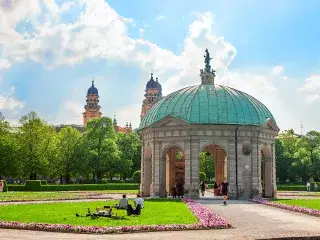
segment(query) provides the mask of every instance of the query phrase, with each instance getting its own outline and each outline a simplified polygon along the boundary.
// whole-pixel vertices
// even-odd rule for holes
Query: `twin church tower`
[[[86,104],[84,107],[85,111],[83,113],[83,126],[85,127],[88,121],[92,119],[101,117],[102,115],[101,110],[100,112],[101,107],[99,104],[99,98],[98,89],[94,85],[94,81],[92,81],[92,86],[88,89],[86,99]],[[147,82],[145,92],[145,99],[143,100],[140,118],[144,117],[148,110],[158,101],[162,98],[162,87],[157,77],[155,81],[152,72],[151,75],[151,79]],[[132,131],[131,123],[127,123],[125,127],[121,127],[117,125],[117,121],[115,117],[113,121],[116,132],[123,132],[127,133]]]

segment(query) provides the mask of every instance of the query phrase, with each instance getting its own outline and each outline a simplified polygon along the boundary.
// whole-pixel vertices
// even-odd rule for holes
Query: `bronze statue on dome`
[[[205,60],[204,63],[205,61],[205,71],[209,73],[211,72],[211,67],[210,62],[212,58],[210,58],[210,54],[207,48],[205,51],[206,55],[204,56]]]

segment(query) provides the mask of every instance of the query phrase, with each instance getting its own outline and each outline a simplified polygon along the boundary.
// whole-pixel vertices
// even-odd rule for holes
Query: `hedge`
[[[122,184],[111,183],[109,184],[80,184],[58,185],[40,185],[40,186],[35,184],[31,185],[26,183],[26,185],[8,185],[8,190],[11,191],[78,191],[99,190],[139,190],[139,184],[126,183]]]
[[[302,185],[301,186],[301,182],[300,185],[292,185],[288,184],[284,185],[277,185],[277,190],[284,191],[306,191],[307,189],[306,184]],[[314,191],[314,183],[311,183],[311,191]],[[318,192],[320,188],[320,182],[317,182],[318,188]]]
[[[0,180],[4,185],[3,188],[3,190],[1,191],[6,192],[8,191],[8,186],[6,180]]]

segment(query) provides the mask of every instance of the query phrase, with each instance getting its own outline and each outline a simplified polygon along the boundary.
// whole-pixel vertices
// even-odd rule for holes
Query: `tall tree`
[[[66,183],[70,183],[71,174],[75,173],[77,169],[80,143],[81,134],[78,130],[68,126],[60,130],[57,137],[57,158],[54,162],[55,169],[61,174],[64,175]]]
[[[87,153],[88,153],[89,165],[93,172],[93,179],[101,180],[106,171],[105,167],[105,161],[104,163],[105,158],[103,158],[105,155],[104,151],[109,148],[110,141],[116,141],[116,137],[114,128],[113,123],[111,119],[106,117],[94,119],[89,121],[86,127],[84,135],[85,141],[85,146],[88,148]],[[110,150],[115,151],[118,149],[110,148]],[[106,142],[107,139],[109,142]]]
[[[141,167],[141,145],[140,138],[138,134],[133,132],[134,133],[118,133],[117,136],[117,144],[119,149],[121,153],[121,164],[122,168],[120,169],[120,173],[124,180],[128,175],[132,176],[133,172],[140,169]]]
[[[18,147],[17,142],[16,134],[15,134],[10,126],[9,122],[5,121],[5,120],[2,114],[0,112],[0,180],[2,176],[13,177],[15,177],[19,175],[20,165],[19,166],[18,161],[17,152],[18,154],[17,147]]]
[[[50,159],[55,155],[55,136],[56,132],[54,128],[43,121],[38,116],[35,112],[31,112],[21,118],[20,121],[21,126],[18,133],[19,149],[21,156],[21,162],[23,169],[24,175],[29,177],[31,179],[37,179],[38,175],[47,175],[49,171],[48,167]]]

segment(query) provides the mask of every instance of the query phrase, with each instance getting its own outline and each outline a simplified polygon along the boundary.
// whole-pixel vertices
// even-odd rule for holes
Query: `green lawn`
[[[275,202],[277,202],[285,204],[294,206],[298,206],[313,209],[320,210],[320,199],[283,199],[279,200],[275,200]]]
[[[198,219],[192,214],[184,202],[180,201],[166,200],[149,200],[145,202],[145,207],[140,216],[127,216],[125,210],[114,210],[114,213],[118,212],[118,216],[126,216],[124,220],[118,220],[106,218],[101,218],[92,220],[90,217],[76,217],[76,213],[86,215],[88,207],[93,211],[98,207],[100,208],[106,205],[114,205],[117,201],[78,202],[76,203],[59,203],[37,204],[10,205],[0,206],[0,220],[5,221],[15,221],[31,223],[32,222],[39,223],[66,224],[88,226],[120,226],[166,224],[185,224],[198,223]]]
[[[104,190],[100,191],[94,191],[62,192],[10,192],[0,193],[0,201],[5,201],[38,200],[55,200],[63,198],[65,199],[80,198],[86,198],[90,196],[98,196],[102,194],[114,194],[112,193],[119,194],[134,194],[138,193],[138,190]]]

